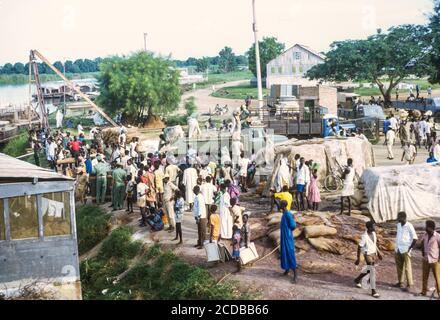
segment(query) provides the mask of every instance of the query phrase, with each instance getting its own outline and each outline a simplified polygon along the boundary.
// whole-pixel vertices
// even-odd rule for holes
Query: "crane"
[[[37,57],[56,73],[59,77],[63,79],[68,86],[86,101],[98,112],[112,125],[115,127],[119,126],[110,117],[86,95],[77,88],[74,83],[67,79],[62,72],[61,72],[44,57],[39,51],[35,50],[30,50],[30,65],[33,65],[33,67],[35,78],[35,82],[37,86],[37,92],[38,104],[40,107],[40,111],[43,118],[42,123],[43,127],[49,128],[46,109],[44,106],[44,101],[41,90],[38,71],[38,67],[35,61]]]

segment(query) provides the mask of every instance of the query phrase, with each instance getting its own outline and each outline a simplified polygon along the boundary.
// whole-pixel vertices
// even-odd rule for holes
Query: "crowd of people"
[[[105,203],[109,194],[111,198],[111,206],[114,211],[125,209],[128,214],[133,214],[135,205],[139,208],[140,216],[139,223],[140,227],[150,227],[152,231],[167,230],[171,233],[175,233],[175,239],[180,245],[183,241],[182,226],[185,212],[191,212],[198,229],[197,249],[202,249],[205,242],[217,242],[221,240],[230,240],[234,257],[238,259],[239,248],[248,245],[250,241],[250,229],[248,223],[248,214],[240,204],[240,194],[247,191],[248,186],[252,181],[255,174],[255,162],[245,156],[241,145],[238,156],[234,154],[221,164],[208,154],[200,156],[189,146],[185,155],[156,152],[139,152],[139,138],[134,137],[127,143],[127,129],[121,124],[118,130],[118,142],[104,144],[103,133],[97,128],[92,128],[88,140],[82,131],[78,136],[62,129],[48,133],[40,128],[29,132],[29,142],[37,154],[42,148],[51,168],[66,175],[76,177],[76,199],[84,203],[92,194],[96,194],[96,203],[100,205]]]
[[[390,160],[394,159],[393,147],[397,137],[399,137],[403,152],[401,160],[407,164],[413,164],[417,155],[417,151],[423,147],[429,152],[429,158],[425,161],[429,163],[440,161],[440,137],[437,137],[436,131],[434,128],[434,124],[430,116],[419,117],[415,116],[408,116],[401,119],[400,118],[392,114],[384,121],[384,126],[383,130],[386,137],[385,142],[387,148],[388,154],[387,158]]]

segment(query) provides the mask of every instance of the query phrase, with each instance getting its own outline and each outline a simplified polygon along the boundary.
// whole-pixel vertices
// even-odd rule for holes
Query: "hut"
[[[45,293],[50,292],[51,297],[55,299],[81,299],[81,292],[75,219],[74,180],[70,178],[16,159],[0,153],[0,285],[3,295],[10,296],[20,295],[20,289],[31,286],[35,290],[44,287]]]

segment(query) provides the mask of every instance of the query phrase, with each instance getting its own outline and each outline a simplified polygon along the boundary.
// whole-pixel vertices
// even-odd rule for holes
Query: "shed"
[[[61,299],[81,299],[81,292],[75,219],[74,180],[70,178],[0,153],[0,285],[4,294],[11,295],[20,294],[19,289],[27,285],[38,286],[43,284],[46,289],[52,291],[53,297]]]

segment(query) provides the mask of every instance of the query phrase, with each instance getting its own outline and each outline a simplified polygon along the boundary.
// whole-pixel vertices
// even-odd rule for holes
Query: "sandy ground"
[[[216,105],[218,104],[221,106],[228,105],[230,112],[240,107],[245,102],[242,100],[227,99],[212,97],[211,94],[213,93],[212,86],[204,89],[199,89],[185,93],[182,97],[181,101],[184,101],[190,97],[195,97],[195,103],[198,107],[198,111],[203,114],[208,114],[214,111]],[[215,90],[217,90],[225,87],[229,87],[238,86],[242,84],[246,83],[250,80],[241,80],[237,81],[229,82],[215,85]],[[183,105],[182,103],[181,107],[180,112],[184,112]]]
[[[273,299],[302,300],[317,299],[358,300],[373,299],[366,287],[359,289],[354,286],[353,280],[359,273],[362,266],[358,267],[346,256],[338,256],[327,253],[320,253],[314,250],[305,252],[299,251],[297,256],[299,277],[297,284],[292,284],[290,276],[283,276],[277,251],[269,255],[274,250],[274,245],[266,236],[255,241],[259,256],[264,258],[236,273],[236,265],[231,262],[214,265],[207,265],[205,250],[199,250],[194,247],[197,240],[197,228],[191,213],[186,211],[183,224],[183,237],[185,242],[181,245],[177,245],[177,241],[171,241],[176,234],[165,231],[152,233],[147,229],[138,227],[139,212],[136,208],[135,213],[129,216],[123,211],[114,212],[116,222],[120,224],[128,224],[134,226],[135,230],[134,238],[147,243],[158,242],[171,249],[186,260],[191,263],[208,267],[212,275],[217,279],[225,279],[237,281],[242,290],[250,290],[260,295],[262,299]],[[405,292],[392,286],[397,280],[393,252],[385,252],[384,260],[377,265],[378,279],[378,291],[381,295],[380,299],[397,300],[425,300],[430,298],[416,297],[413,293],[419,292],[421,288],[421,266],[422,258],[419,250],[413,253],[413,274],[415,286],[411,293]],[[217,104],[238,107],[244,102],[238,100],[222,99],[211,97],[212,89],[208,88],[186,93],[182,100],[194,95],[200,113],[207,113]],[[260,219],[266,215],[270,208],[269,200],[256,196],[253,190],[242,197],[241,205],[251,212],[251,220]],[[402,151],[399,138],[393,148],[395,156],[394,160],[387,160],[387,150],[382,140],[373,147],[377,166],[404,165],[401,161]],[[311,274],[300,268],[303,263],[316,260],[335,263],[338,268],[328,273]],[[332,203],[324,201],[321,206],[321,211],[338,212],[339,208]],[[421,148],[416,159],[416,163],[424,163],[428,156],[427,149]],[[141,130],[141,138],[148,139],[157,137],[159,131]],[[216,85],[216,89],[224,87],[237,85],[245,81],[237,81]],[[414,223],[418,234],[423,234],[423,221]],[[93,256],[98,251],[99,246],[88,253],[87,257]],[[434,287],[434,281],[431,276],[429,287]],[[394,224],[383,225],[393,228]],[[105,209],[110,210],[107,204]]]

